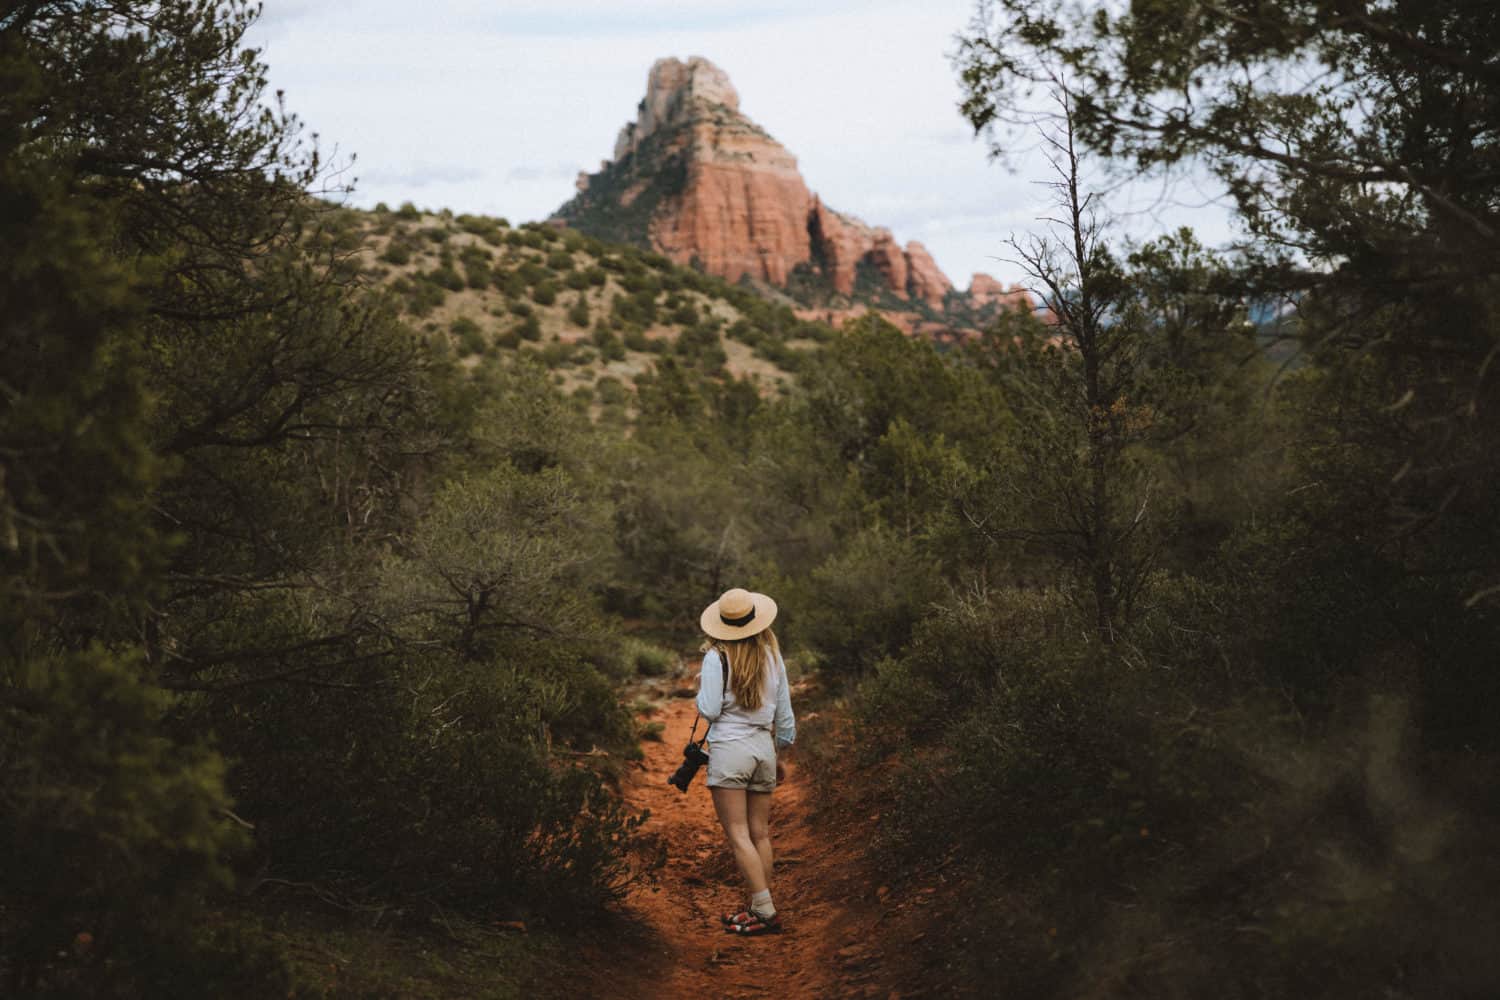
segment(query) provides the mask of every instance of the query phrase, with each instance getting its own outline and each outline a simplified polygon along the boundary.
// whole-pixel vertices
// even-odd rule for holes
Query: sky
[[[898,241],[920,240],[960,289],[977,270],[1014,283],[1025,276],[1006,258],[1005,239],[1044,229],[1046,164],[1035,151],[1018,144],[1003,163],[995,161],[958,112],[959,87],[948,56],[973,13],[973,0],[420,0],[265,0],[263,17],[249,38],[269,67],[269,80],[337,164],[354,154],[352,205],[413,201],[418,207],[502,216],[514,223],[542,220],[572,196],[578,171],[596,171],[644,94],[648,69],[657,58],[705,56],[726,71],[740,95],[741,110],[796,155],[806,185],[832,207],[892,231]],[[1160,184],[1109,182],[1112,210],[1123,236],[1141,238],[1188,223],[1211,245],[1231,236],[1228,214],[1204,184],[1178,185],[1164,202]]]

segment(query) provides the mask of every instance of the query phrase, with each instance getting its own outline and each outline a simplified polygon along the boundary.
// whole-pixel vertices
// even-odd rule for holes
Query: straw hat
[[[775,619],[778,609],[776,602],[766,595],[735,588],[725,592],[719,600],[709,605],[703,612],[700,619],[701,627],[710,637],[723,640],[737,640],[752,636],[769,627]]]

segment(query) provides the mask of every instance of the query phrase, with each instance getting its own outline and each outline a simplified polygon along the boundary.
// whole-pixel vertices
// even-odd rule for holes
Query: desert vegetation
[[[780,301],[623,242],[442,210],[343,207],[298,120],[264,101],[265,68],[243,47],[249,4],[168,2],[26,5],[0,17],[0,232],[0,981],[12,996],[391,995],[398,979],[341,987],[304,956],[305,938],[382,925],[473,942],[499,924],[575,934],[661,864],[617,790],[621,772],[663,729],[621,703],[625,683],[674,675],[704,602],[735,583],[777,594],[782,638],[852,736],[847,755],[815,770],[827,822],[847,823],[849,803],[881,802],[861,864],[942,889],[943,918],[905,958],[914,977],[945,996],[1490,996],[1500,982],[1496,799],[1500,557],[1496,390],[1495,15],[1459,3],[1345,16],[1318,4],[1146,11],[1074,22],[1035,3],[984,4],[956,54],[974,126],[1025,128],[1053,151],[1054,232],[1012,244],[1045,310],[1001,313],[966,340],[934,345],[869,314],[831,330]],[[1115,158],[1134,170],[1201,159],[1228,181],[1247,230],[1243,247],[1214,252],[1185,230],[1127,246],[1094,209],[1086,166]],[[1339,84],[1322,96],[1222,87],[1163,122],[1151,94],[1312,52]],[[546,951],[489,934],[495,983]],[[1285,129],[1296,156],[1242,142],[1258,129]],[[1351,110],[1371,80],[1394,100],[1370,117]],[[1020,98],[1031,83],[1054,95],[1039,114]]]
[[[414,328],[431,335],[447,329],[449,346],[468,366],[521,348],[563,379],[560,383],[569,393],[607,377],[631,385],[662,356],[673,356],[711,377],[727,376],[757,382],[767,394],[786,385],[804,353],[830,338],[827,324],[799,318],[789,302],[774,302],[758,292],[670,262],[659,254],[544,225],[529,224],[512,230],[505,220],[441,212],[417,213],[409,218],[379,208],[370,213],[342,209],[337,216],[341,237],[360,248],[358,256],[365,278],[395,293],[396,311]]]

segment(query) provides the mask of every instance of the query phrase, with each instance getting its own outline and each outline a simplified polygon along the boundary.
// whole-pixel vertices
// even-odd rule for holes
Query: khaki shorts
[[[724,742],[711,742],[710,747],[707,777],[707,787],[742,788],[759,792],[770,792],[776,787],[776,752],[771,732],[760,731],[752,735]]]

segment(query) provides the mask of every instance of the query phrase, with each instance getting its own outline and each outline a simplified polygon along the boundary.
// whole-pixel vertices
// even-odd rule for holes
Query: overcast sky
[[[974,10],[970,0],[422,0],[265,0],[265,14],[251,37],[270,67],[270,79],[328,152],[357,153],[355,205],[412,201],[421,207],[506,216],[514,223],[544,219],[573,194],[575,177],[610,155],[620,126],[633,118],[654,59],[703,55],[725,70],[740,94],[742,110],[797,156],[807,185],[831,206],[891,230],[899,241],[920,240],[961,289],[975,270],[1018,281],[1020,270],[1002,260],[1006,235],[1038,229],[1045,164],[1023,151],[1010,168],[992,161],[958,112],[958,85],[947,55]],[[1127,231],[1138,236],[1188,222],[1211,244],[1228,239],[1226,215],[1195,188],[1174,190],[1171,207],[1159,208],[1160,186],[1140,184],[1118,192],[1113,203]]]

